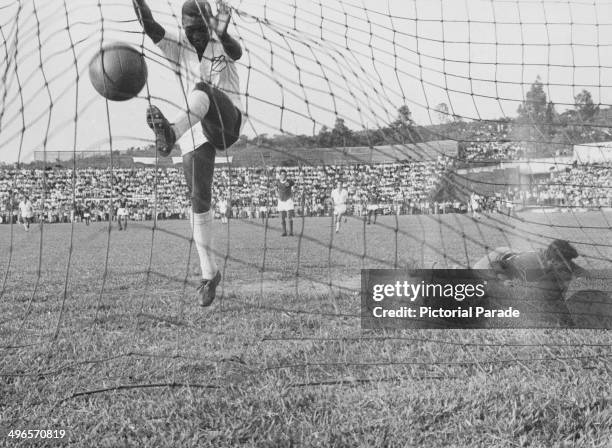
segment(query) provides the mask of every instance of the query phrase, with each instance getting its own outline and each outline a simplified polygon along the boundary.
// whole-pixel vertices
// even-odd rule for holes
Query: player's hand
[[[215,32],[219,38],[223,37],[226,33],[228,28],[231,17],[231,9],[227,3],[223,0],[219,0],[217,3],[217,14],[215,18],[211,20],[211,27]]]

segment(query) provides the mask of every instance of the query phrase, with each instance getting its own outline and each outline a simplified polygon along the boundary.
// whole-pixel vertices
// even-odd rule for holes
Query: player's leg
[[[192,204],[192,225],[193,237],[200,261],[202,280],[198,290],[199,303],[203,306],[209,306],[215,298],[216,288],[221,278],[216,262],[213,250],[212,231],[212,216],[211,203],[215,156],[216,152],[214,147],[208,142],[183,156],[183,168]]]
[[[294,212],[295,214],[294,209],[290,209],[288,212],[289,230],[289,236],[293,236],[294,235],[293,228],[293,224]]]
[[[238,140],[242,123],[242,114],[235,106],[231,100],[225,93],[205,82],[201,82],[196,85],[194,92],[202,92],[206,94],[209,99],[208,109],[202,121],[203,131],[209,142],[218,150],[224,150],[229,148]]]
[[[281,236],[284,237],[288,236],[287,235],[286,226],[287,215],[287,211],[283,210],[280,212],[281,216],[282,232]]]
[[[172,122],[168,121],[161,111],[156,106],[152,105],[147,109],[147,122],[149,126],[155,133],[157,150],[164,155],[169,155],[176,141],[195,125],[201,122],[205,134],[209,142],[216,148],[222,150],[229,148],[239,137],[242,120],[240,112],[225,93],[205,82],[199,82],[187,97],[187,109],[179,112]]]
[[[182,137],[188,130],[202,121],[208,112],[210,105],[210,100],[207,94],[201,90],[195,89],[187,95],[187,106],[186,110],[182,110],[175,116],[173,121],[171,122],[166,118],[159,108],[151,104],[147,110],[146,118],[148,126],[154,131],[156,148],[163,156],[168,156],[172,150],[176,141]]]

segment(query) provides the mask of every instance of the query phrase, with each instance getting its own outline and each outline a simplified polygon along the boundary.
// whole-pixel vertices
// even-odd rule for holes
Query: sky
[[[606,107],[612,102],[612,1],[468,0],[234,0],[231,33],[240,40],[245,53],[238,63],[244,106],[248,116],[244,132],[250,137],[263,134],[314,134],[324,125],[331,127],[339,116],[353,130],[374,129],[395,120],[399,106],[408,105],[416,122],[425,125],[440,122],[435,106],[444,101],[452,113],[470,119],[492,119],[514,115],[534,79],[540,76],[548,96],[560,112],[572,106],[574,96],[584,88],[591,92],[595,101]],[[171,116],[184,101],[180,85],[157,49],[141,31],[129,0],[17,0],[0,7],[0,102],[0,162],[31,161],[35,151],[98,151],[120,150],[151,143],[152,135],[144,119],[148,98]],[[123,41],[143,50],[149,70],[148,85],[137,98],[124,102],[109,102],[95,92],[88,78],[88,63],[103,43]],[[156,19],[166,27],[178,27],[181,0],[148,0]]]

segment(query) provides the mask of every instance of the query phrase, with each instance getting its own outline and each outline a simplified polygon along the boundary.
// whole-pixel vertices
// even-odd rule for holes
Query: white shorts
[[[377,211],[379,207],[377,206],[379,205],[368,205],[367,208],[368,211]]]
[[[345,214],[347,209],[346,206],[346,204],[337,204],[334,208],[334,214],[338,215]]]
[[[277,209],[279,212],[286,211],[293,211],[294,209],[294,203],[292,199],[289,199],[285,201],[281,201],[279,198],[278,203]]]

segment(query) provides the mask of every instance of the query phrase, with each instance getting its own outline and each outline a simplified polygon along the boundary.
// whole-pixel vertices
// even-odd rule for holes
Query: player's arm
[[[224,50],[228,57],[235,61],[239,60],[242,56],[242,49],[240,43],[227,32],[231,16],[231,11],[228,5],[225,2],[221,1],[217,4],[218,13],[215,20],[215,31],[219,39],[223,46]]]
[[[591,276],[589,271],[581,266],[578,265],[572,261],[569,262],[569,263],[572,274],[576,277],[584,278],[588,278]]]
[[[161,41],[165,35],[165,29],[153,17],[151,10],[144,0],[132,0],[136,15],[145,32],[155,44]]]

